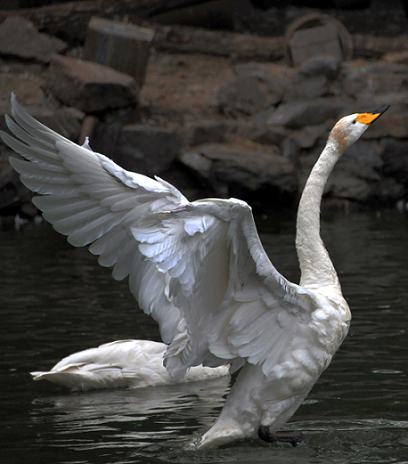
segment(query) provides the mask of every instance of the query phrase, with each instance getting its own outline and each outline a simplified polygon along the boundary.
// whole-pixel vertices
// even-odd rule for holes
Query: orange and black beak
[[[369,125],[371,124],[379,118],[389,107],[389,105],[385,105],[373,112],[367,113],[359,113],[357,117],[357,121],[363,124]]]

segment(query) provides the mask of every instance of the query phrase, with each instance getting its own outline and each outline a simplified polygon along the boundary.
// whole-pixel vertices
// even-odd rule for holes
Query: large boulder
[[[339,85],[338,78],[341,73],[341,61],[337,58],[330,56],[321,56],[311,59],[306,62],[294,72],[289,86],[285,95],[285,100],[290,101],[296,99],[310,99],[333,95],[339,93]]]
[[[134,105],[138,104],[139,87],[133,77],[119,72],[105,66],[91,62],[60,55],[53,55],[51,62],[47,80],[49,88],[56,98],[67,106],[73,106],[87,113],[91,113],[103,111],[108,109]]]
[[[279,103],[283,99],[287,85],[287,79],[281,76],[268,75],[260,73],[252,73],[254,74],[241,75],[226,83],[220,87],[218,94],[218,100],[219,108],[222,113],[232,117],[237,117],[240,115],[252,115],[257,113]]]
[[[212,120],[201,120],[192,122],[186,124],[185,129],[185,141],[187,145],[191,146],[195,146],[210,143],[220,143],[225,142],[227,131],[227,126],[224,122],[220,121]]]
[[[124,126],[119,136],[118,141],[114,155],[114,160],[126,169],[133,172],[142,173],[151,176],[158,175],[160,176],[167,172],[179,153],[180,149],[180,135],[177,130],[162,128],[151,127],[146,125],[136,124]]]
[[[256,124],[252,133],[248,138],[252,141],[258,143],[266,145],[270,145],[281,146],[284,141],[288,138],[288,131],[282,127],[278,126],[272,126],[259,123],[261,124]]]
[[[383,171],[386,175],[395,179],[403,184],[408,188],[408,142],[404,140],[387,139],[384,145],[384,149],[382,154],[382,158],[384,163]]]
[[[244,194],[264,189],[274,190],[281,195],[286,195],[292,198],[296,196],[298,191],[298,185],[296,172],[294,164],[288,159],[278,154],[278,149],[270,146],[265,149],[259,146],[239,146],[224,144],[209,144],[200,146],[183,154],[180,160],[197,174],[206,180],[220,192],[224,192],[227,196],[233,194]]]
[[[408,68],[407,65],[383,63],[365,63],[361,66],[353,62],[343,67],[343,88],[345,93],[351,97],[358,99],[368,99],[379,94],[382,94],[406,91],[407,87],[407,72]]]
[[[408,112],[402,108],[396,108],[396,106],[392,105],[389,111],[381,117],[381,122],[372,126],[369,131],[366,131],[365,138],[375,138],[392,137],[396,139],[404,139],[408,138]],[[398,98],[402,98],[401,94]]]
[[[292,129],[298,129],[306,126],[333,123],[337,120],[343,108],[343,104],[339,101],[321,98],[312,100],[296,101],[281,104],[275,111],[273,111],[267,121],[267,124],[283,126]]]
[[[24,18],[17,16],[9,16],[0,26],[0,55],[9,55],[25,59],[30,59],[46,63],[50,61],[53,54],[58,53],[62,53],[68,46],[61,40],[43,33],[39,33],[34,24],[30,21]]]

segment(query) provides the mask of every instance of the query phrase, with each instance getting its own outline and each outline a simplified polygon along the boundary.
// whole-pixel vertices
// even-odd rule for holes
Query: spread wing
[[[2,133],[3,140],[25,159],[13,157],[9,161],[20,174],[22,182],[30,189],[40,194],[32,200],[43,212],[44,217],[75,246],[89,246],[89,250],[99,257],[99,264],[113,267],[113,278],[119,279],[129,278],[130,288],[141,308],[158,322],[164,342],[170,344],[165,357],[166,367],[174,377],[182,377],[188,368],[202,363],[213,366],[235,361],[237,367],[245,361],[261,365],[266,375],[270,373],[290,341],[302,335],[313,310],[320,304],[315,294],[289,282],[278,273],[265,253],[257,233],[250,207],[240,200],[205,200],[190,202],[173,186],[158,178],[153,179],[126,171],[104,156],[94,152],[87,146],[80,147],[42,125],[21,109],[13,97],[12,112],[14,120],[7,118],[8,127],[15,137]]]
[[[73,143],[44,126],[27,114],[12,96],[12,113],[14,120],[7,117],[7,125],[16,138],[5,133],[1,134],[2,140],[25,159],[10,157],[10,163],[19,173],[22,181],[29,189],[42,195],[34,198],[33,202],[43,213],[44,218],[59,232],[68,236],[68,242],[77,247],[89,245],[92,253],[99,256],[99,262],[102,266],[113,267],[113,277],[118,280],[130,277],[131,289],[144,311],[152,316],[159,324],[163,341],[169,344],[179,331],[186,331],[180,312],[166,297],[162,290],[166,284],[166,276],[158,271],[155,265],[144,259],[129,228],[136,225],[139,219],[156,212],[174,209],[188,203],[187,199],[168,183],[125,171],[104,156]]]

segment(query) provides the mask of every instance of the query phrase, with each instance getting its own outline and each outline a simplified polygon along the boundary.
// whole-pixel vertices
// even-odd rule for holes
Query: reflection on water
[[[338,272],[353,315],[350,333],[334,360],[286,428],[304,431],[308,442],[294,449],[247,440],[218,450],[194,453],[184,451],[183,447],[193,435],[208,427],[218,414],[229,387],[227,379],[141,390],[99,391],[73,394],[53,385],[32,382],[28,373],[34,370],[45,370],[70,353],[117,339],[134,338],[159,339],[156,325],[138,310],[126,284],[113,281],[108,270],[99,268],[94,257],[84,250],[73,249],[47,226],[28,225],[17,231],[10,227],[0,228],[0,250],[2,261],[0,303],[0,351],[1,367],[0,462],[13,463],[216,463],[404,463],[408,463],[408,310],[407,268],[408,222],[404,214],[378,214],[338,215],[324,220],[322,234]],[[299,274],[294,247],[294,222],[283,220],[276,224],[266,220],[261,223],[263,242],[276,267],[291,280],[298,281]]]
[[[182,447],[186,439],[192,436],[198,424],[202,427],[209,427],[221,408],[225,397],[229,390],[229,378],[225,377],[205,382],[198,382],[179,386],[169,385],[150,389],[101,391],[74,394],[54,395],[33,400],[32,422],[40,427],[46,426],[54,444],[64,445],[67,436],[74,437],[73,449],[80,451],[87,451],[106,448],[132,450],[132,454],[138,454],[145,448],[164,441],[179,442]],[[103,440],[95,441],[94,436],[103,433]]]

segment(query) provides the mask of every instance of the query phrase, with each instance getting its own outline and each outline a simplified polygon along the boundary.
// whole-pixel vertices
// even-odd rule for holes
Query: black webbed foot
[[[301,432],[279,432],[275,434],[271,433],[268,426],[261,425],[259,428],[258,433],[259,438],[269,443],[288,443],[295,447],[301,443],[306,440]]]

